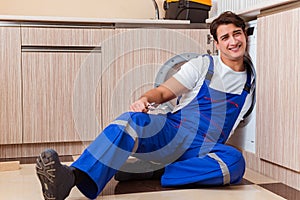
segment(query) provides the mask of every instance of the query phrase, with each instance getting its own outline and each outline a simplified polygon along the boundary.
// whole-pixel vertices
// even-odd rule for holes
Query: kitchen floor
[[[238,185],[221,187],[199,188],[188,189],[186,188],[177,189],[173,188],[162,188],[158,180],[119,182],[111,180],[102,193],[98,196],[97,200],[150,200],[174,200],[172,199],[181,200],[207,199],[212,200],[251,200],[255,199],[272,200],[280,200],[284,199],[295,200],[300,200],[300,191],[294,189],[283,184],[261,175],[251,170],[247,169],[243,181]],[[9,171],[0,171],[0,200],[39,200],[43,199],[42,196],[40,184],[35,173],[35,164],[21,164],[19,170]],[[87,199],[75,187],[67,199],[70,200],[82,200]],[[65,162],[67,164],[71,163]]]

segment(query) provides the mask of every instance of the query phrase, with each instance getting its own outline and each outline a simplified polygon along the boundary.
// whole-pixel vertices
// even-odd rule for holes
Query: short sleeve
[[[172,76],[188,89],[190,90],[195,87],[200,78],[202,77],[203,73],[203,58],[204,57],[200,56],[199,57],[192,59],[186,63],[182,65],[180,70],[175,74]]]

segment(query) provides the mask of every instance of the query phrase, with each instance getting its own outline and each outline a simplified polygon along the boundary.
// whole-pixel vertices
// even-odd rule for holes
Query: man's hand
[[[131,104],[130,109],[131,111],[136,112],[143,112],[147,113],[149,110],[153,109],[158,105],[168,101],[172,99],[176,98],[177,95],[181,95],[183,92],[188,91],[181,83],[174,78],[172,77],[164,83],[156,88],[154,88],[148,91],[142,95],[140,99]]]
[[[147,98],[143,97],[133,103],[131,104],[130,109],[131,111],[136,112],[143,112],[147,113],[148,111],[148,106],[146,105],[149,105],[149,101],[148,103]]]

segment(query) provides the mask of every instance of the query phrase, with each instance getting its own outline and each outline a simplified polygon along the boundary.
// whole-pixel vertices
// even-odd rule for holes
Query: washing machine
[[[176,55],[175,56],[171,58],[166,62],[165,62],[159,70],[156,76],[155,80],[154,87],[157,87],[173,76],[177,71],[179,71],[182,65],[191,59],[195,58],[201,55],[202,54],[194,53],[184,53]],[[155,110],[151,111],[151,113],[166,113],[172,111],[174,107],[178,102],[178,99],[175,99],[158,106]]]

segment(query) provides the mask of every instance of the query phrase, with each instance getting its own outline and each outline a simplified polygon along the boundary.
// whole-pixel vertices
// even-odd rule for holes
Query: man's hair
[[[210,32],[214,39],[214,40],[218,42],[217,33],[217,28],[221,25],[223,25],[234,24],[235,26],[241,28],[245,33],[245,28],[246,26],[244,20],[240,17],[234,13],[230,11],[227,11],[223,13],[218,17],[214,20],[213,21],[210,26]]]

